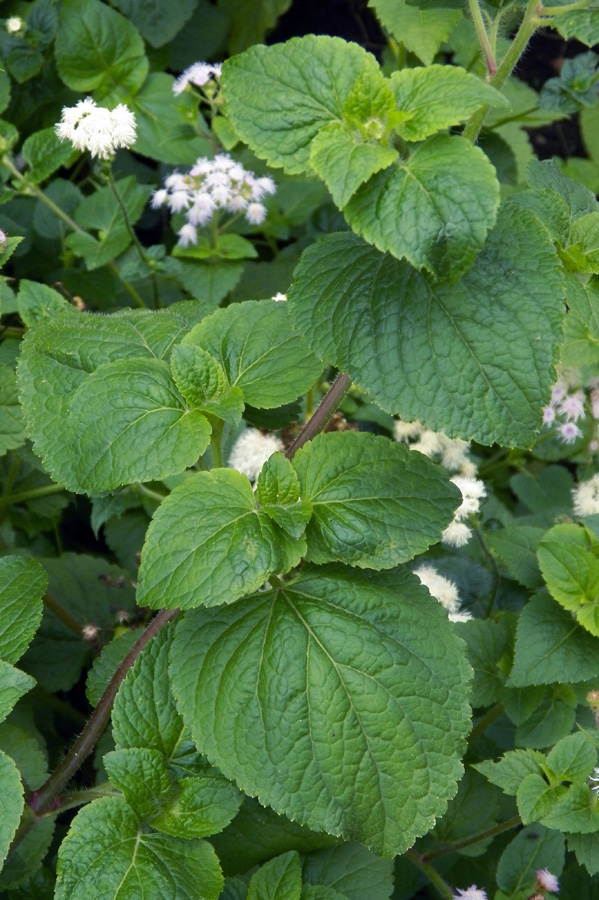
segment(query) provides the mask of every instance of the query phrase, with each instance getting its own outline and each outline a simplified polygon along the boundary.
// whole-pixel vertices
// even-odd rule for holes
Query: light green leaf
[[[295,541],[292,545],[292,556],[288,559],[282,557],[280,532],[267,516],[256,509],[255,499],[249,480],[237,471],[228,468],[198,473],[173,490],[158,509],[149,528],[142,553],[138,585],[138,603],[155,608],[191,608],[201,605],[213,606],[232,602],[245,594],[258,589],[272,572],[286,571],[298,564],[305,548],[305,541]],[[178,527],[182,521],[186,523],[185,528]]]
[[[387,31],[427,65],[432,63],[441,46],[448,38],[455,25],[459,22],[463,15],[462,10],[446,8],[424,9],[410,5],[404,0],[370,0],[369,5],[375,12],[380,22]]]
[[[552,598],[542,595],[536,595],[528,602],[519,618],[516,640],[514,663],[508,684],[514,686],[560,683],[576,683],[597,678],[597,662],[599,651],[599,641],[573,620],[571,614],[560,607]]]
[[[55,47],[56,62],[59,74],[66,85],[77,92],[94,91],[96,99],[111,104],[121,100],[125,91],[135,92],[141,87],[148,72],[148,61],[145,55],[143,41],[138,31],[124,16],[97,0],[64,0],[61,9]]]
[[[456,66],[431,65],[425,68],[406,68],[392,74],[390,83],[398,110],[407,117],[397,127],[397,131],[406,141],[420,141],[438,132],[463,122],[482,105],[509,107],[509,102],[496,90],[475,76]]]
[[[547,763],[557,782],[567,780],[571,781],[586,780],[592,772],[597,760],[597,750],[587,736],[582,731],[568,736],[559,741],[548,754]]]
[[[486,155],[463,138],[454,136],[438,135],[418,146],[408,158],[375,175],[354,194],[343,211],[352,229],[382,251],[389,251],[399,259],[406,258],[416,269],[424,268],[436,275],[456,280],[469,268],[495,220],[499,202],[499,186],[494,169]]]
[[[30,691],[37,684],[33,678],[6,662],[0,659],[0,722],[6,718],[21,697]]]
[[[575,38],[590,47],[599,42],[599,9],[594,8],[590,9],[575,10],[568,13],[561,14],[553,20],[552,25],[561,35],[565,39]]]
[[[499,786],[507,795],[516,796],[520,785],[527,776],[534,775],[540,777],[545,759],[544,755],[536,750],[528,749],[518,749],[513,751],[507,751],[497,763],[489,760],[474,764],[473,768],[482,774],[493,784]]]
[[[506,209],[470,271],[457,284],[435,283],[388,255],[384,257],[353,234],[331,234],[304,252],[287,297],[292,317],[320,357],[346,372],[388,412],[399,414],[406,422],[418,419],[434,430],[480,442],[527,446],[533,442],[555,377],[553,367],[561,334],[563,296],[557,258],[545,230],[527,209]]]
[[[96,707],[104,691],[108,685],[117,668],[142,632],[138,628],[136,630],[129,630],[117,635],[103,647],[100,655],[95,658],[87,676],[86,685],[86,696],[91,705]]]
[[[20,279],[19,290],[17,297],[17,306],[20,317],[26,326],[30,327],[44,317],[50,317],[67,308],[68,304],[64,297],[53,289],[43,284],[25,279]]]
[[[188,839],[210,836],[220,832],[229,824],[238,812],[244,797],[236,787],[212,767],[206,764],[206,773],[197,777],[192,776],[183,778],[177,782],[162,809],[151,821],[152,827],[165,833]]]
[[[258,476],[256,492],[260,508],[292,537],[298,539],[303,536],[307,524],[312,514],[312,505],[300,497],[300,485],[298,477],[291,463],[281,452],[277,451],[267,460]]]
[[[500,889],[504,891],[511,897],[517,896],[519,892],[524,891],[528,894],[534,890],[537,870],[546,868],[556,875],[561,875],[565,857],[565,836],[538,826],[523,828],[511,841],[501,855],[497,869],[497,883]]]
[[[25,442],[26,437],[25,424],[21,407],[19,402],[16,377],[15,373],[11,367],[0,364],[0,457],[10,450],[14,450],[22,446]]]
[[[590,876],[599,874],[599,832],[588,834],[572,834],[568,835],[568,849],[575,853],[576,859],[579,864],[585,867]]]
[[[599,361],[599,286],[590,279],[586,284],[582,283],[577,275],[568,272],[566,277],[568,313],[566,317],[564,331],[564,344],[562,348],[562,361],[564,365],[569,366],[596,365]]]
[[[244,407],[244,398],[240,387],[231,387],[222,366],[205,350],[198,346],[190,345],[177,345],[171,357],[171,369],[174,381],[182,395],[194,408],[216,416],[236,426],[241,419]]]
[[[575,253],[577,264],[575,270],[579,272],[595,274],[599,273],[599,212],[587,214],[577,219],[572,226],[569,238],[570,243],[565,252],[571,256]]]
[[[506,566],[511,576],[526,587],[536,589],[542,586],[543,582],[539,569],[536,556],[536,548],[546,532],[546,528],[529,525],[513,524],[499,530],[490,532],[485,536],[490,546],[499,556]]]
[[[191,166],[199,156],[212,155],[210,141],[198,134],[196,126],[198,117],[197,102],[191,93],[185,92],[173,97],[172,87],[174,82],[173,76],[163,72],[151,72],[139,92],[132,96],[127,97],[127,104],[135,114],[138,131],[135,146],[135,152],[165,163]]]
[[[316,885],[329,887],[348,900],[364,900],[365,896],[372,900],[389,900],[393,891],[393,879],[394,867],[391,861],[376,856],[359,844],[351,842],[312,852],[304,858],[302,874],[304,881]]]
[[[221,80],[227,113],[240,138],[247,143],[258,157],[265,159],[272,166],[282,166],[290,175],[308,170],[311,143],[322,126],[343,118],[343,108],[356,79],[365,70],[378,71],[375,58],[356,44],[334,37],[309,35],[269,47],[254,46],[240,56],[225,61]]]
[[[516,797],[519,814],[524,824],[538,821],[548,814],[555,804],[559,796],[560,789],[548,784],[544,777],[538,774],[529,774],[522,781],[518,788]]]
[[[145,310],[125,311],[112,316],[83,314],[71,308],[30,328],[25,337],[18,365],[19,390],[30,437],[33,441],[35,451],[44,461],[45,466],[55,480],[78,491],[77,482],[74,477],[72,457],[64,452],[64,424],[68,416],[72,396],[85,379],[102,364],[119,359],[137,358],[154,359],[168,358],[173,347],[189,329],[191,324],[178,307],[154,312]],[[186,301],[185,307],[193,308],[194,304]]]
[[[175,5],[168,0],[116,0],[115,5],[122,14],[127,17],[153,47],[160,47],[169,42],[180,31],[191,16],[195,6],[195,0],[179,0]]]
[[[454,794],[461,769],[459,758],[469,726],[467,698],[469,673],[462,646],[444,612],[408,572],[400,569],[386,575],[360,574],[350,569],[304,571],[298,581],[218,609],[193,611],[178,625],[171,655],[173,690],[199,749],[246,792],[307,826],[358,840],[385,857],[404,852],[418,834],[426,834]],[[186,662],[193,651],[194,667]]]
[[[17,768],[12,760],[0,750],[0,779],[2,783],[2,791],[0,795],[0,865],[4,862],[21,817],[24,805],[23,798],[23,788]]]
[[[29,557],[5,556],[0,559],[0,658],[11,664],[15,664],[25,651],[39,626],[42,616],[42,597],[47,585],[47,578],[42,566],[34,559]]]
[[[558,800],[549,813],[543,817],[542,824],[551,829],[564,832],[590,833],[599,832],[599,806],[594,795],[587,784],[572,784]]]
[[[164,756],[160,751],[147,748],[130,748],[108,752],[102,759],[111,783],[124,794],[126,800],[142,820],[148,820],[158,813],[170,792],[171,784],[168,769]]]
[[[161,360],[140,359],[136,360],[118,360],[101,366],[84,381],[76,391],[71,402],[68,428],[71,445],[74,449],[73,468],[79,490],[95,493],[114,489],[123,484],[161,479],[180,472],[195,463],[209,445],[211,429],[208,421],[201,413],[189,409],[175,387],[167,363]]]
[[[409,560],[439,540],[461,500],[445,471],[418,453],[412,453],[405,445],[366,433],[336,432],[317,436],[296,454],[293,464],[299,478],[301,497],[312,504],[313,513],[306,532],[308,543],[307,559],[317,564],[337,560],[364,568],[385,569]]]
[[[290,851],[275,858],[264,864],[258,871],[253,874],[249,885],[248,900],[300,900],[302,884],[302,878],[298,852]]]
[[[30,168],[26,178],[36,184],[43,181],[59,168],[63,166],[68,167],[80,152],[75,150],[70,142],[61,140],[57,135],[54,128],[50,127],[33,133],[27,137],[22,146],[21,153]]]
[[[574,612],[579,623],[594,635],[599,637],[599,542],[589,530],[577,525],[564,524],[555,526],[548,531],[538,547],[537,554],[542,575],[551,594],[557,602],[567,610]]]
[[[76,816],[59,850],[55,900],[71,900],[75,897],[84,897],[88,900],[115,900],[125,896],[130,900],[145,900],[149,897],[180,898],[184,900],[217,900],[224,883],[217,858],[209,843],[197,840],[189,841],[169,836],[144,832],[134,811],[120,798],[101,798],[84,807]]]
[[[183,340],[183,345],[199,346],[210,353],[222,366],[231,385],[241,389],[246,403],[259,408],[274,408],[290,402],[309,389],[322,372],[322,364],[313,354],[300,334],[294,331],[286,303],[264,300],[233,304],[203,319]]]
[[[218,7],[230,20],[230,30],[228,43],[230,55],[239,53],[253,44],[262,43],[267,32],[274,27],[278,19],[291,6],[291,0],[218,0]]]

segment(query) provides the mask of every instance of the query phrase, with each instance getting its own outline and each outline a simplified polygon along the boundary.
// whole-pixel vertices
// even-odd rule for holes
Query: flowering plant
[[[0,385],[0,898],[197,900],[536,900],[557,895],[596,900],[599,859],[599,296],[596,55],[580,53],[538,91],[513,73],[531,37],[541,26],[590,46],[597,39],[599,14],[591,0],[561,5],[371,0],[362,22],[377,54],[344,37],[308,34],[281,40],[293,17],[266,39],[291,2],[115,0],[10,1],[1,24]],[[536,160],[528,132],[549,140],[575,110],[587,158]]]

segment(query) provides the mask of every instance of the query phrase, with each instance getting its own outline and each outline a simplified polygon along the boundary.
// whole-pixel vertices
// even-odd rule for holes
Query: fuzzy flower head
[[[559,893],[559,883],[558,878],[545,868],[545,869],[535,871],[537,882],[541,890],[553,893]]]
[[[18,16],[10,16],[6,21],[6,31],[12,34],[16,34],[20,32],[24,27],[24,23],[23,19]]]
[[[453,900],[487,900],[487,896],[484,889],[479,889],[476,885],[472,885],[465,890],[457,889],[457,893],[453,895]]]
[[[222,153],[213,159],[199,158],[188,173],[175,172],[165,179],[164,187],[154,192],[151,201],[152,208],[168,207],[171,213],[184,213],[187,223],[179,232],[179,242],[183,247],[198,243],[197,229],[206,226],[218,212],[232,216],[242,212],[248,224],[260,225],[266,218],[267,210],[261,201],[265,196],[274,194],[276,190],[275,182],[269,177],[258,177],[234,161],[228,154]]]
[[[221,64],[210,64],[203,62],[196,62],[184,70],[184,71],[176,80],[173,85],[173,94],[179,95],[190,85],[198,87],[202,87],[213,79],[218,80],[221,74]]]
[[[252,428],[247,428],[236,441],[229,455],[228,466],[246,475],[250,481],[255,482],[264,464],[275,451],[284,451],[284,445],[275,435]]]
[[[450,479],[460,490],[462,497],[462,502],[454,514],[454,519],[442,534],[441,541],[446,545],[458,547],[465,545],[472,535],[472,531],[463,520],[479,512],[481,499],[486,495],[486,489],[484,483],[476,478],[457,475]]]
[[[468,621],[471,617],[469,613],[461,610],[459,594],[456,585],[451,581],[443,576],[432,566],[428,564],[423,564],[414,571],[423,585],[427,587],[430,593],[448,612],[450,621]]]
[[[599,767],[594,767],[594,774],[590,776],[590,781],[594,783],[591,787],[591,790],[595,792],[599,799]]]
[[[419,421],[407,422],[396,419],[394,427],[394,437],[396,441],[407,443],[410,449],[418,451],[444,466],[450,472],[469,477],[474,477],[476,473],[476,466],[469,456],[470,443],[458,438],[452,439],[442,432],[435,432],[424,427]]]
[[[585,380],[581,371],[575,368],[561,368],[558,372],[558,379],[552,390],[549,403],[544,407],[542,418],[544,427],[552,430],[558,440],[568,447],[585,438],[587,451],[591,456],[599,450],[599,386],[596,378]]]
[[[573,491],[573,502],[574,512],[579,516],[585,516],[599,514],[599,474],[595,474],[590,480],[580,483]]]
[[[61,120],[55,127],[55,132],[61,140],[69,140],[75,148],[82,151],[89,150],[92,156],[102,159],[111,159],[117,149],[131,146],[136,141],[136,122],[134,114],[123,103],[111,110],[98,106],[90,96],[84,100],[80,100],[75,107],[63,107]]]

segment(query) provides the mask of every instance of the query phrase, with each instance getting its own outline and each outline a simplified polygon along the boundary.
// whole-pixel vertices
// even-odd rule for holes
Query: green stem
[[[57,484],[53,484],[11,494],[0,497],[0,508],[14,504],[47,496],[62,492],[66,490],[64,486]]]
[[[1,162],[24,187],[26,193],[34,195],[50,209],[72,230],[78,233],[87,233],[65,212],[56,204],[36,185],[29,182],[14,165],[8,155],[3,155]],[[112,261],[107,264],[111,270],[121,282],[123,286],[138,307],[142,308],[146,308],[146,304],[134,287],[129,282],[122,278],[118,269],[115,263]]]
[[[148,487],[142,483],[138,483],[137,488],[140,494],[151,499],[160,503],[165,499],[168,494],[163,494]]]
[[[494,76],[497,70],[497,66],[484,22],[482,16],[480,8],[477,0],[469,0],[469,6],[475,30],[484,55],[489,76]]]
[[[473,728],[467,739],[469,743],[473,743],[493,722],[503,714],[504,708],[501,703],[497,703],[481,718]]]
[[[0,337],[5,338],[20,338],[24,335],[25,329],[21,327],[5,326],[0,326]]]
[[[426,875],[429,880],[437,889],[442,897],[448,900],[453,900],[454,895],[452,889],[436,870],[419,854],[411,848],[406,853],[407,858],[421,871]]]
[[[486,830],[438,847],[425,853],[421,858],[425,861],[429,861],[437,858],[460,850],[464,848],[488,839],[518,826],[523,823],[519,815],[512,818],[490,828]]]
[[[511,45],[489,83],[499,91],[506,83],[538,25],[537,15],[540,8],[539,0],[528,0],[523,19]],[[478,136],[490,109],[490,105],[484,105],[475,112],[468,122],[463,132],[463,136],[473,143],[477,140]]]
[[[52,817],[69,809],[77,807],[103,797],[110,796],[123,796],[111,786],[110,782],[105,782],[104,784],[96,787],[80,791],[75,791],[67,793],[58,798],[55,807],[39,816],[39,818]]]
[[[52,611],[57,618],[67,627],[74,632],[80,637],[82,636],[82,625],[66,610],[49,594],[45,593],[42,599],[45,606]]]
[[[324,428],[338,407],[351,385],[351,381],[348,375],[340,373],[331,387],[315,411],[286,452],[287,458],[291,459],[300,448]]]

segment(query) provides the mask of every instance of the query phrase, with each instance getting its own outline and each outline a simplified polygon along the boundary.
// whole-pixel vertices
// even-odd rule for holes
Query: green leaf
[[[503,687],[500,697],[505,709],[506,714],[515,725],[523,725],[541,705],[545,701],[546,690],[545,685],[523,688],[517,688]],[[459,633],[463,636],[463,630]]]
[[[238,812],[244,798],[239,790],[212,767],[206,764],[206,772],[198,777],[186,777],[177,782],[162,809],[151,821],[152,827],[168,834],[188,839],[211,836],[220,832],[228,825]]]
[[[54,821],[51,817],[40,820],[10,855],[0,875],[0,890],[13,889],[19,888],[27,878],[36,873],[39,869],[51,843],[54,831]]]
[[[35,680],[30,676],[0,659],[0,722],[6,718],[21,697],[30,691],[36,684]]]
[[[48,763],[45,746],[41,743],[43,739],[37,730],[25,729],[10,722],[3,722],[0,728],[0,750],[12,758],[19,770],[22,782],[28,789],[35,790],[40,788],[49,776]],[[17,717],[11,716],[14,721]]]
[[[77,490],[72,457],[64,452],[64,423],[68,416],[72,396],[85,379],[102,364],[115,360],[132,358],[145,359],[168,358],[173,346],[188,331],[191,324],[179,309],[171,308],[157,312],[127,310],[112,316],[83,314],[69,307],[65,311],[30,328],[25,337],[18,365],[19,388],[29,434],[33,441],[35,451],[44,461],[45,466],[55,480]],[[187,300],[185,307],[192,309],[194,305]]]
[[[167,0],[116,0],[115,5],[122,14],[127,17],[153,47],[160,47],[172,40],[183,27],[191,16],[195,5],[195,0],[179,0],[175,5]]]
[[[278,19],[291,6],[291,0],[218,0],[218,7],[230,20],[230,30],[228,43],[230,55],[239,53],[253,44],[262,43],[267,32],[274,27]]]
[[[3,244],[0,244],[0,267],[4,266],[19,245],[25,238],[21,236],[12,236],[7,238]],[[24,227],[19,225],[19,228]]]
[[[588,529],[575,525],[564,524],[555,526],[547,532],[538,548],[537,555],[543,577],[551,594],[557,602],[567,610],[574,612],[579,623],[594,635],[599,637],[599,542]]]
[[[562,363],[567,366],[592,365],[599,363],[599,286],[592,281],[583,284],[576,275],[569,274],[567,285],[567,296],[568,312],[565,323],[564,332],[564,345],[562,349]]]
[[[36,232],[44,238],[63,240],[71,231],[64,221],[43,200],[38,200],[34,208],[33,225]],[[82,192],[76,185],[69,181],[56,176],[44,190],[45,196],[64,212],[71,217],[83,198]]]
[[[213,606],[232,602],[245,594],[258,589],[272,572],[287,571],[299,562],[305,548],[305,541],[292,542],[289,559],[283,556],[290,541],[280,548],[280,533],[269,517],[256,509],[255,499],[249,480],[239,472],[227,468],[198,473],[173,490],[156,512],[148,530],[139,568],[138,603],[155,608],[192,608],[199,605]],[[178,527],[181,522],[187,523],[185,528]]]
[[[372,900],[389,900],[393,890],[393,862],[375,856],[362,845],[350,842],[345,844],[311,852],[304,859],[302,875],[305,882],[320,886],[327,886],[349,900],[364,900],[365,896]]]
[[[574,852],[578,863],[586,868],[588,872],[591,876],[599,874],[599,832],[588,834],[572,834],[568,835],[568,850]]]
[[[565,39],[575,38],[590,47],[599,42],[599,9],[594,8],[590,9],[576,10],[567,13],[561,14],[553,20],[552,25],[561,35]]]
[[[67,308],[68,304],[64,297],[53,289],[43,284],[25,279],[20,279],[19,290],[17,297],[17,306],[20,317],[26,326],[30,327],[45,317],[50,317]]]
[[[54,128],[50,127],[33,133],[24,141],[21,152],[30,169],[26,177],[35,184],[42,182],[58,169],[64,166],[68,168],[79,154],[69,141],[63,141],[57,135]]]
[[[311,142],[322,127],[334,121],[343,119],[343,107],[358,76],[365,71],[376,72],[378,68],[375,58],[356,44],[334,37],[309,35],[269,47],[254,46],[240,56],[227,60],[223,67],[221,82],[226,105],[225,110],[239,136],[259,158],[264,159],[272,166],[282,166],[290,175],[308,171]]]
[[[405,258],[417,269],[425,268],[435,275],[456,280],[470,267],[495,221],[499,202],[499,184],[493,167],[484,152],[461,137],[437,135],[417,147],[408,158],[377,174],[355,192],[343,212],[352,229],[383,252],[389,251],[399,259]]]
[[[11,367],[0,364],[0,457],[10,450],[15,450],[24,444],[26,437],[25,424],[21,407],[18,397],[16,375]]]
[[[599,832],[599,805],[596,801],[596,797],[587,784],[572,784],[558,800],[548,814],[543,817],[542,824],[549,828],[564,832],[590,833]]]
[[[172,87],[174,82],[173,77],[163,72],[151,72],[139,92],[132,96],[127,96],[127,104],[135,114],[138,132],[135,144],[135,152],[165,163],[191,166],[199,156],[213,155],[210,144],[206,138],[199,135],[196,126],[198,117],[197,102],[191,93],[185,92],[173,97]]]
[[[522,781],[518,788],[517,795],[518,812],[524,824],[538,821],[548,814],[557,801],[559,788],[549,785],[541,775],[535,774],[529,774]]]
[[[160,751],[147,748],[129,748],[109,752],[103,756],[103,762],[111,782],[124,796],[128,803],[142,820],[149,820],[159,812],[171,789],[170,777],[164,756]]]
[[[235,427],[241,419],[244,407],[244,398],[240,387],[231,387],[222,366],[206,351],[199,346],[189,345],[176,346],[171,357],[171,369],[174,381],[182,395],[194,408],[223,419]]]
[[[459,632],[460,636],[466,641],[468,649],[468,659],[474,671],[474,678],[472,688],[472,704],[474,708],[488,706],[497,701],[504,679],[501,674],[498,664],[508,647],[510,638],[509,631],[504,622],[495,622],[491,620],[473,619],[464,623]]]
[[[66,85],[77,92],[94,91],[96,100],[111,104],[121,100],[125,91],[135,92],[142,86],[148,72],[148,61],[145,55],[143,41],[137,29],[123,16],[97,0],[64,0],[61,7],[55,47],[55,54],[59,75]]]
[[[4,862],[21,817],[24,805],[23,798],[23,788],[17,768],[12,760],[0,750],[0,779],[2,783],[2,791],[0,795],[0,865]]]
[[[309,389],[322,372],[322,364],[310,351],[305,341],[293,328],[286,303],[264,300],[233,304],[203,319],[183,340],[183,345],[199,346],[210,353],[221,365],[231,385],[240,388],[247,403],[258,408],[274,408],[294,400]]]
[[[592,772],[597,760],[597,750],[586,735],[582,731],[568,736],[559,741],[548,754],[547,763],[558,782],[566,780],[572,781],[581,780],[586,780]]]
[[[224,883],[217,858],[209,843],[198,840],[188,841],[166,835],[145,833],[136,813],[120,798],[101,798],[80,810],[59,850],[55,900],[70,900],[74,897],[85,897],[89,900],[113,900],[127,896],[128,900],[144,900],[149,897],[176,897],[182,900],[217,900]]]
[[[542,586],[543,582],[539,569],[536,556],[536,548],[546,532],[545,528],[529,525],[514,524],[497,531],[486,533],[486,539],[491,547],[499,556],[506,566],[511,576],[521,584],[533,590]]]
[[[497,763],[489,760],[473,764],[473,768],[482,774],[493,784],[499,786],[507,795],[516,796],[521,782],[529,775],[540,776],[545,759],[542,753],[531,749],[518,749],[513,751],[507,751]]]
[[[249,885],[248,900],[300,900],[302,881],[298,852],[290,851],[271,860],[262,866],[258,871],[253,874]]]
[[[599,273],[599,212],[586,214],[575,221],[570,232],[570,243],[565,252],[571,256],[575,253],[576,259],[576,266],[575,271],[594,274]]]
[[[70,406],[69,427],[70,442],[75,451],[73,457],[73,474],[79,489],[91,493],[113,490],[123,484],[163,479],[169,475],[177,474],[195,463],[209,445],[211,429],[208,421],[201,413],[189,409],[176,389],[167,363],[158,359],[116,360],[101,366],[84,381],[75,392]]]
[[[384,28],[428,66],[432,63],[441,46],[448,38],[455,25],[459,22],[463,15],[461,9],[442,8],[438,9],[424,9],[408,5],[404,0],[369,0],[369,6],[373,9]]]
[[[303,536],[307,524],[312,514],[312,505],[300,497],[300,485],[298,477],[291,463],[280,451],[276,451],[266,462],[258,476],[256,492],[260,508],[292,537],[298,539]]]
[[[522,829],[511,841],[502,853],[497,869],[497,886],[512,898],[520,891],[532,892],[535,886],[537,870],[547,868],[555,875],[560,875],[563,869],[565,854],[565,845],[564,836],[537,825]]]
[[[103,647],[100,655],[95,658],[87,676],[86,685],[86,697],[92,706],[96,706],[117,668],[140,635],[140,629],[128,630],[117,636]]]
[[[595,195],[581,184],[563,175],[558,168],[555,160],[533,160],[529,165],[527,174],[529,183],[532,188],[551,189],[559,194],[565,199],[570,209],[572,221],[589,212],[595,212],[599,210],[599,204]]]
[[[405,445],[366,433],[340,432],[317,436],[296,454],[293,464],[298,475],[302,499],[311,503],[313,512],[306,534],[308,542],[307,559],[318,564],[338,560],[364,568],[385,569],[409,560],[439,540],[442,532],[452,519],[460,498],[444,470],[419,454],[411,452]]]
[[[461,644],[444,612],[408,572],[399,569],[385,576],[339,569],[304,571],[297,581],[215,610],[194,610],[177,627],[171,658],[172,688],[199,749],[246,792],[310,827],[357,840],[386,857],[405,851],[417,835],[426,833],[454,794],[461,769],[459,758],[468,728],[468,669]],[[277,733],[277,741],[273,744],[266,735]],[[194,667],[186,662],[193,651]]]
[[[553,364],[561,331],[563,297],[556,255],[545,231],[527,209],[506,209],[471,269],[457,284],[434,283],[388,255],[384,257],[353,234],[330,235],[304,252],[287,297],[292,317],[320,357],[347,373],[387,411],[400,415],[406,422],[418,419],[434,430],[488,444],[531,445],[541,424],[541,412],[554,382]]]
[[[2,71],[0,74],[0,112],[4,112],[10,103],[11,93],[11,82],[6,72]]]
[[[515,735],[515,741],[518,746],[542,749],[551,746],[571,732],[574,726],[576,718],[576,700],[572,704],[573,692],[568,687],[567,692],[571,695],[564,699],[558,686],[544,698],[542,703],[532,712],[528,719],[517,727]]]
[[[401,121],[396,130],[406,141],[421,141],[433,134],[463,122],[482,105],[509,107],[509,102],[496,90],[475,76],[456,66],[431,65],[425,68],[406,68],[393,74],[389,82],[398,108],[406,117],[406,121]]]
[[[42,617],[42,597],[47,585],[46,573],[36,560],[28,557],[5,556],[0,559],[0,658],[11,664],[15,664],[25,651],[38,628]]]
[[[597,65],[599,58],[594,52],[590,51],[578,55],[572,59],[565,59],[558,77],[548,79],[543,85],[540,95],[539,101],[541,108],[556,109],[564,113],[569,114],[578,112],[586,106],[591,107],[597,103],[597,88],[595,83],[597,79]]]

